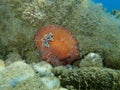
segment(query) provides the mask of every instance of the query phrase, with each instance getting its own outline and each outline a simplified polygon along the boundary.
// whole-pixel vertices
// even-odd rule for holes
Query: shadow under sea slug
[[[47,25],[49,26],[45,26],[39,29],[37,33],[34,38],[35,43],[35,47],[36,46],[38,51],[39,51],[41,55],[43,60],[47,60],[46,61],[54,66],[64,65],[73,63],[78,57],[79,53],[79,50],[77,45],[78,45],[77,41],[71,34],[68,30],[63,27],[52,25]]]

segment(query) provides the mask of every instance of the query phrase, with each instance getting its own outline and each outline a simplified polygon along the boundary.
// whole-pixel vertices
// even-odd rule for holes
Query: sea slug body
[[[38,31],[34,38],[35,44],[36,47],[42,57],[43,60],[47,60],[46,61],[54,66],[64,65],[68,64],[72,64],[75,60],[77,60],[79,53],[78,45],[77,41],[66,28],[60,26],[52,25],[47,25],[49,26],[44,26],[38,30]]]

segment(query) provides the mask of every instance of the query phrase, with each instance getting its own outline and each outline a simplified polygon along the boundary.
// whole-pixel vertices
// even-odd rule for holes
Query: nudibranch
[[[66,28],[60,26],[54,25],[47,25],[49,26],[44,26],[38,30],[38,31],[34,38],[35,45],[38,51],[39,51],[42,58],[42,59],[51,64],[54,66],[58,66],[62,65],[71,64],[76,60],[77,60],[79,53],[78,45],[77,41]]]

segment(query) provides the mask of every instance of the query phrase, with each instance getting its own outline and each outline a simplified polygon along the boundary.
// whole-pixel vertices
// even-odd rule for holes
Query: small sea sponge
[[[49,26],[45,26],[38,30],[38,32],[35,36],[34,39],[35,43],[35,47],[36,46],[38,51],[39,51],[41,55],[43,60],[47,60],[46,61],[54,66],[56,66],[70,64],[77,59],[79,54],[79,50],[77,45],[78,45],[77,41],[71,34],[68,30],[62,27],[53,25],[47,25]]]

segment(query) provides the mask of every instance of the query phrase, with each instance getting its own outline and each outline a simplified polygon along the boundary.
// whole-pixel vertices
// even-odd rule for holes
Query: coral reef
[[[68,30],[63,27],[52,25],[47,25],[49,26],[45,26],[40,29],[39,30],[37,34],[36,34],[34,39],[35,43],[35,47],[36,46],[38,51],[40,52],[42,59],[47,61],[47,62],[52,64],[54,66],[64,65],[73,63],[73,61],[75,61],[78,57],[79,53],[78,44],[76,40],[71,34]]]
[[[79,44],[80,54],[78,59],[73,66],[68,66],[71,68],[67,68],[69,69],[57,67],[61,70],[55,70],[55,75],[58,76],[61,81],[62,86],[66,87],[70,90],[81,89],[94,89],[99,88],[102,90],[108,89],[117,90],[120,88],[120,71],[114,70],[115,69],[120,69],[120,20],[115,17],[105,13],[100,5],[95,4],[89,0],[0,0],[0,59],[5,60],[6,65],[14,65],[13,63],[19,59],[24,60],[28,63],[36,62],[40,62],[42,60],[34,46],[34,36],[37,32],[37,28],[47,25],[58,25],[66,28],[70,31],[73,36],[75,36]],[[3,64],[0,64],[2,68],[1,74],[5,75],[4,77],[0,75],[0,84],[4,86],[8,89],[14,88],[10,86],[9,88],[6,87],[11,83],[15,85],[17,82],[12,81],[8,83],[6,78],[6,72],[11,76],[7,78],[12,78],[19,74],[23,74],[19,68],[14,67],[7,72]],[[91,57],[87,58],[90,52],[94,53],[99,54],[101,58],[96,57],[98,62],[87,65],[87,61],[91,61],[94,59]],[[27,83],[26,87],[31,88],[28,86],[33,85],[35,88],[34,80],[31,82]],[[41,75],[38,64],[36,71]],[[43,40],[45,46],[49,47],[49,43],[47,43]],[[26,70],[22,65],[22,71],[26,72]],[[52,36],[52,34],[48,32],[47,36]],[[81,60],[87,60],[85,62]],[[101,67],[103,62],[103,68]],[[77,64],[80,66],[77,68]],[[40,88],[37,85],[36,88]],[[4,90],[3,87],[0,89]],[[5,86],[6,82],[8,84]],[[34,70],[31,67],[32,71]],[[46,35],[44,38],[46,39]],[[8,66],[8,70],[10,67]],[[24,82],[22,85],[24,86]],[[85,67],[90,66],[92,67]]]
[[[10,1],[8,0],[1,1],[0,10],[1,10],[0,17],[1,18],[0,23],[0,44],[0,49],[1,49],[0,53],[0,57],[5,60],[6,55],[11,52],[17,52],[21,54],[22,59],[30,60],[28,61],[33,62],[33,60],[38,62],[39,60],[39,56],[37,52],[35,51],[33,43],[33,37],[36,32],[36,28],[41,27],[48,24],[56,24],[64,27],[69,29],[73,35],[77,38],[79,45],[79,49],[81,50],[80,55],[80,60],[85,55],[91,52],[99,53],[103,56],[105,65],[107,67],[113,68],[120,69],[120,55],[119,57],[120,49],[120,42],[119,33],[120,33],[119,29],[120,25],[120,21],[109,15],[105,14],[105,13],[100,5],[97,5],[93,3],[89,0],[59,0],[29,0],[24,1],[24,0],[21,1],[15,0]]]
[[[1,0],[0,3],[0,12],[1,10],[0,17],[0,58],[5,59],[7,59],[7,55],[12,52],[15,53],[13,52],[19,53],[22,59],[26,59],[30,61],[34,59],[35,60],[37,61],[38,60],[37,57],[38,54],[33,52],[36,50],[34,49],[34,45],[33,40],[35,29],[34,27],[30,27],[29,25],[25,25],[24,22],[21,21],[18,17],[18,13],[16,13],[19,6],[19,1],[17,0],[10,0],[12,1],[6,0]]]
[[[19,10],[20,12],[22,9],[22,17],[21,18],[26,21],[33,25],[38,25],[40,22],[41,21],[45,18],[46,14],[44,12],[43,7],[45,7],[45,5],[51,4],[47,2],[49,1],[43,0],[34,0],[29,3],[25,3]],[[22,8],[26,9],[24,10],[24,12]],[[41,7],[43,8],[40,8]]]
[[[63,87],[67,87],[69,90],[96,90],[96,89],[99,90],[119,90],[120,86],[120,71],[110,69],[106,68],[93,67],[85,68],[87,67],[83,68],[75,68],[71,70],[67,69],[64,67],[55,67],[53,71],[56,76],[59,77],[60,81],[61,79],[61,83]],[[73,88],[71,89],[70,88],[73,86]]]

